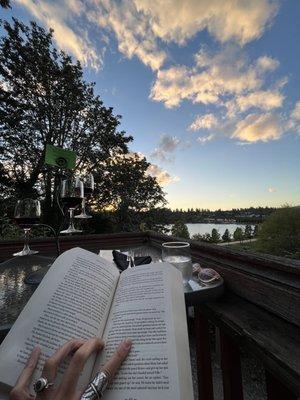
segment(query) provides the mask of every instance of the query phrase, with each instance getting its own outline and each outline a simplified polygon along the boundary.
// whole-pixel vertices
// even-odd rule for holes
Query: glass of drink
[[[16,205],[14,212],[14,220],[17,225],[24,229],[24,246],[22,251],[12,254],[15,256],[22,256],[31,255],[39,253],[39,251],[35,251],[30,249],[29,244],[29,236],[32,225],[38,224],[41,214],[41,210],[40,201],[28,198],[27,199],[19,200]]]
[[[67,229],[60,232],[62,234],[66,234],[79,233],[83,231],[77,230],[74,225],[74,210],[81,205],[84,196],[83,187],[83,183],[80,178],[75,176],[72,176],[67,178],[62,181],[61,190],[61,201],[64,206],[68,208],[70,216],[69,226]]]
[[[192,265],[190,249],[190,244],[186,242],[166,242],[162,244],[162,261],[171,263],[174,266],[180,271],[181,271],[183,279],[183,284],[184,282],[185,286],[192,277]]]
[[[82,219],[87,219],[92,218],[92,216],[86,213],[86,200],[90,199],[92,197],[94,189],[94,179],[93,175],[90,173],[83,176],[82,179],[84,187],[84,197],[82,201],[82,210],[80,214],[76,216],[75,217],[75,218]]]

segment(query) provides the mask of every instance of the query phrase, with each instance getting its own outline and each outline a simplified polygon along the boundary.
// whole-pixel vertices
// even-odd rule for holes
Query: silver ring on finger
[[[109,378],[108,374],[103,371],[97,373],[93,379],[89,384],[82,395],[80,399],[81,400],[97,400],[101,399],[106,388],[108,384]]]
[[[35,393],[39,393],[50,387],[54,385],[54,383],[52,382],[48,382],[47,378],[43,377],[40,377],[34,384],[33,386]]]

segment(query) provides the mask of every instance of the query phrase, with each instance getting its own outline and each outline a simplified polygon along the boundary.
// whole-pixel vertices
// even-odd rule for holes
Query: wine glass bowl
[[[24,229],[24,246],[22,251],[12,254],[15,256],[22,256],[31,255],[39,253],[39,251],[31,250],[29,246],[29,236],[31,227],[35,225],[39,222],[41,214],[41,209],[40,202],[34,199],[26,198],[27,199],[18,200],[15,207],[14,214],[14,221],[19,227]]]
[[[78,176],[70,176],[63,180],[61,186],[61,190],[60,195],[62,204],[69,210],[70,217],[69,226],[67,229],[60,232],[62,234],[66,234],[79,233],[83,231],[75,229],[74,222],[74,210],[81,205],[83,198],[84,194],[83,189],[83,183]]]
[[[82,200],[82,210],[80,214],[76,216],[75,217],[75,218],[82,219],[88,219],[93,217],[87,213],[86,210],[86,198],[87,200],[92,197],[94,190],[94,186],[95,186],[94,182],[94,178],[93,174],[90,173],[85,175],[82,178],[84,189],[84,196]]]

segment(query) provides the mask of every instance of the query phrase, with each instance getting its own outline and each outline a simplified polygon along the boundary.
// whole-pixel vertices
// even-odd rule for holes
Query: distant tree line
[[[180,220],[175,222],[171,228],[170,232],[173,236],[185,239],[190,239],[203,242],[214,243],[237,241],[241,242],[245,240],[250,240],[258,236],[258,224],[253,227],[250,224],[246,225],[244,229],[238,226],[232,235],[227,228],[222,236],[221,236],[218,230],[215,228],[212,229],[211,233],[208,232],[204,234],[196,233],[191,238],[187,226]]]
[[[153,222],[166,225],[173,224],[178,221],[182,221],[184,223],[205,223],[209,222],[216,223],[232,222],[257,224],[262,222],[269,214],[275,211],[275,208],[269,207],[251,207],[249,208],[239,208],[228,210],[218,210],[212,211],[208,209],[196,208],[190,208],[186,210],[180,209],[161,208],[157,208],[154,210],[146,211],[141,213],[142,218],[150,227]]]

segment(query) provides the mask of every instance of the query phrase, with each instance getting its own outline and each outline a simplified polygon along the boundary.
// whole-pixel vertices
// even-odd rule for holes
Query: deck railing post
[[[198,394],[198,400],[214,400],[213,391],[212,371],[211,362],[211,356],[209,336],[209,324],[207,318],[201,313],[199,305],[194,307],[195,315],[195,337],[196,343],[197,365]]]
[[[241,371],[240,352],[238,346],[233,339],[229,336],[220,328],[220,337],[221,359],[221,364],[223,383],[223,390],[224,400],[243,400],[243,395],[242,378]]]

